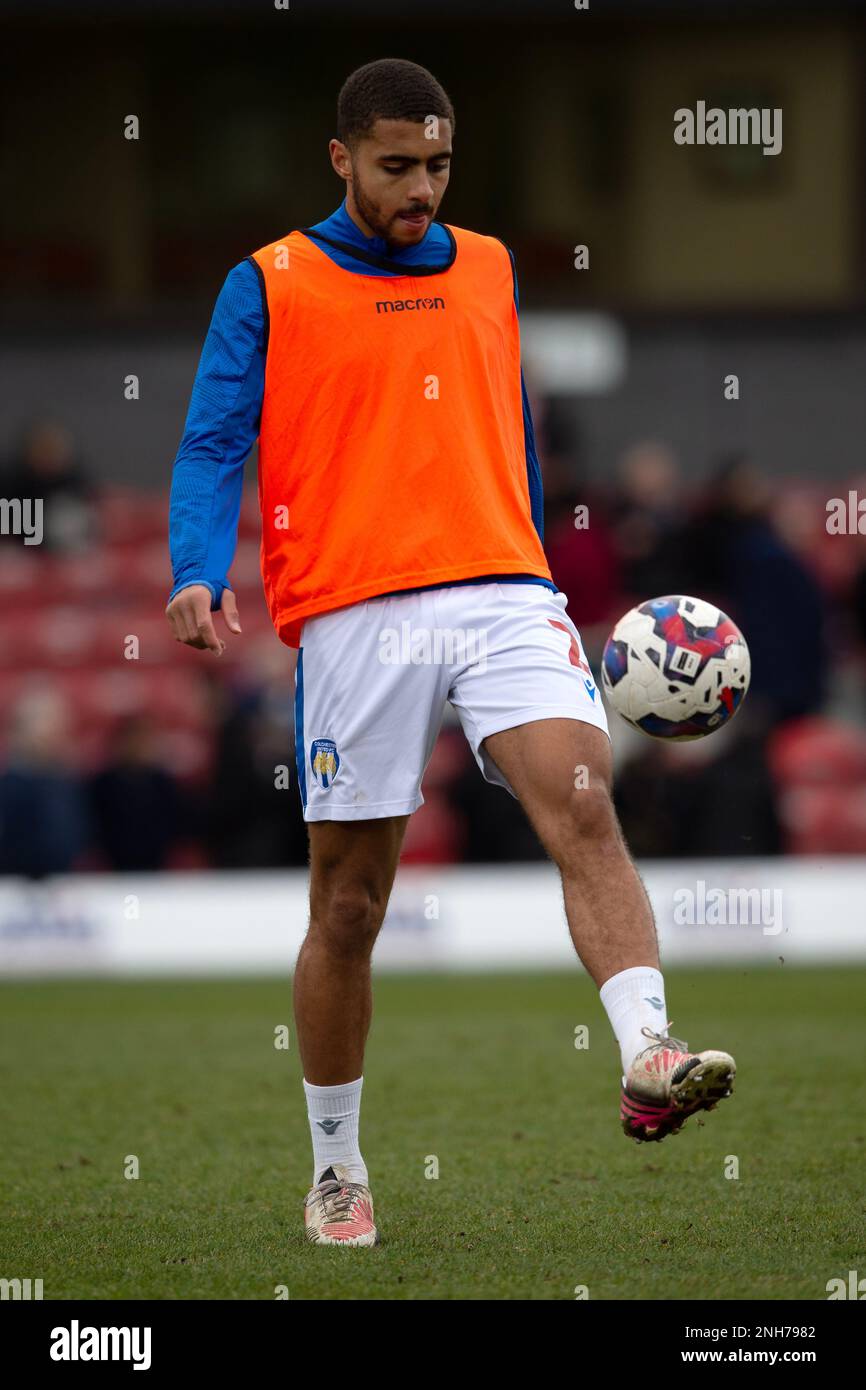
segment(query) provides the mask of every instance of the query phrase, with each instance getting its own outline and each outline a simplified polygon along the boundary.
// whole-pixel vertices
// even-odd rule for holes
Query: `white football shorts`
[[[304,621],[296,673],[295,713],[296,759],[305,820],[361,820],[410,814],[424,803],[420,785],[449,701],[454,708],[485,779],[515,793],[481,745],[486,737],[506,729],[546,718],[572,718],[607,730],[606,716],[577,631],[566,612],[566,596],[538,584],[491,582],[432,589],[370,599]]]

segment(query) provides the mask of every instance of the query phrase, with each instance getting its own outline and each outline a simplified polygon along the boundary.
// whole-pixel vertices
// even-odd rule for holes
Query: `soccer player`
[[[500,240],[434,220],[449,180],[455,122],[451,100],[427,69],[388,58],[352,72],[341,90],[330,161],[347,194],[332,216],[260,249],[231,271],[220,293],[200,363],[171,486],[171,541],[174,581],[166,613],[177,641],[221,654],[214,612],[232,635],[242,630],[228,576],[236,542],[244,460],[258,435],[263,579],[272,620],[283,643],[298,648],[295,713],[297,770],[310,844],[310,922],[294,976],[294,1005],[313,1151],[313,1182],[305,1204],[305,1231],[314,1244],[368,1246],[377,1240],[371,1192],[358,1138],[364,1050],[371,1014],[370,955],[387,906],[408,818],[422,803],[420,783],[448,701],[454,707],[484,777],[517,797],[561,874],[568,922],[576,951],[598,988],[621,1050],[621,1120],[626,1133],[641,1141],[662,1139],[731,1091],[735,1062],[726,1052],[695,1052],[669,1036],[652,910],[618,828],[611,798],[611,752],[604,711],[576,629],[551,578],[543,550],[541,479],[520,362],[517,283],[512,254]]]

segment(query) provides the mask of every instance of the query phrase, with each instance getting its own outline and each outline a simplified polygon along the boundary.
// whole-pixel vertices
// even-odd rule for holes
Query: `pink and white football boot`
[[[304,1215],[306,1234],[309,1241],[313,1244],[356,1247],[376,1245],[380,1239],[374,1221],[372,1196],[369,1187],[349,1179],[349,1170],[339,1164],[332,1164],[321,1176],[319,1182],[309,1191],[304,1204]]]
[[[699,1111],[715,1109],[718,1101],[731,1095],[736,1071],[734,1058],[722,1051],[689,1052],[687,1042],[652,1032],[647,1026],[641,1032],[653,1041],[640,1052],[630,1066],[621,1095],[621,1119],[624,1133],[639,1142],[659,1141],[669,1135],[678,1133],[689,1116]]]

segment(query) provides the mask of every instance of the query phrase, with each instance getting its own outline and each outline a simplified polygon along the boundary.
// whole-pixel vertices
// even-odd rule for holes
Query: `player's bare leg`
[[[304,1204],[307,1236],[315,1244],[372,1245],[377,1239],[366,1169],[359,1150],[358,1130],[364,1049],[372,1012],[371,953],[387,907],[408,816],[353,822],[314,822],[309,825],[311,865],[310,925],[297,962],[294,980],[294,1006],[314,1152],[313,1186]]]
[[[298,958],[294,979],[294,1006],[299,1045],[306,1080],[323,1087],[353,1080],[362,1074],[364,1046],[370,1023],[372,1005],[371,952],[386,912],[408,816],[354,822],[322,821],[309,824],[311,869],[309,929]]]
[[[656,1140],[679,1131],[686,1118],[697,1110],[712,1108],[731,1091],[735,1069],[733,1059],[724,1052],[689,1053],[686,1043],[667,1037],[666,1008],[654,921],[647,895],[623,839],[611,798],[612,762],[610,742],[604,731],[573,719],[549,719],[525,724],[488,737],[483,745],[513,787],[543,844],[561,871],[567,919],[575,949],[599,989],[620,1046],[624,1078],[620,1116],[626,1133],[640,1140]]]
[[[483,745],[512,786],[547,852],[561,870],[569,929],[579,957],[599,988],[614,974],[635,965],[658,969],[659,961],[655,925],[646,892],[629,855],[616,818],[611,797],[612,758],[609,737],[595,726],[568,719],[552,719],[527,723],[488,737]]]

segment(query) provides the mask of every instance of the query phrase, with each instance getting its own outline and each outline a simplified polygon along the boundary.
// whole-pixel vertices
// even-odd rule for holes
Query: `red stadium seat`
[[[866,853],[866,733],[855,727],[819,717],[811,717],[787,723],[771,737],[768,748],[769,765],[779,789],[779,812],[790,852],[799,854]]]

